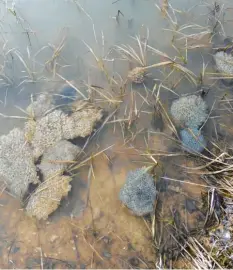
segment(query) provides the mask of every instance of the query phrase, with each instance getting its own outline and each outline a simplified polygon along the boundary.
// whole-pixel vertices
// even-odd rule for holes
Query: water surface
[[[6,116],[26,116],[20,108],[25,109],[30,102],[31,95],[41,92],[59,93],[66,80],[73,82],[83,95],[88,96],[87,85],[95,85],[104,88],[103,92],[109,94],[117,100],[120,95],[120,85],[127,78],[128,71],[135,65],[125,60],[113,50],[115,45],[130,44],[138,53],[139,49],[133,37],[137,35],[144,41],[148,36],[148,44],[172,57],[185,55],[184,47],[187,42],[194,47],[187,52],[187,67],[198,76],[201,72],[203,61],[208,65],[208,70],[212,71],[211,45],[205,35],[200,40],[184,36],[207,31],[209,8],[211,1],[179,0],[168,1],[174,10],[166,6],[165,1],[139,1],[129,0],[125,1],[63,0],[50,1],[42,0],[20,0],[16,1],[0,1],[1,40],[1,70],[2,74],[0,84],[0,112]],[[126,173],[131,169],[154,163],[151,159],[141,155],[147,147],[159,153],[170,152],[174,145],[172,141],[163,136],[156,134],[154,128],[151,124],[153,110],[151,92],[155,82],[162,82],[169,73],[163,69],[152,69],[143,86],[129,84],[117,112],[110,120],[125,119],[130,115],[130,107],[141,111],[134,127],[134,133],[123,129],[123,120],[116,123],[108,123],[94,141],[86,150],[87,156],[113,145],[105,154],[100,155],[81,169],[73,181],[73,190],[69,196],[47,222],[38,222],[26,216],[19,202],[6,193],[2,192],[0,200],[1,267],[40,267],[46,260],[58,267],[67,267],[64,263],[76,264],[80,267],[130,267],[132,263],[129,258],[140,258],[139,263],[141,267],[153,267],[154,249],[151,243],[151,229],[145,220],[132,216],[119,202],[118,193],[125,180]],[[197,91],[196,87],[187,80],[181,78],[179,73],[173,73],[164,83],[169,90],[180,80],[178,86],[173,89],[174,93],[163,88],[160,94],[167,110],[172,100],[179,95]],[[1,134],[6,134],[15,126],[23,127],[24,119],[0,117]],[[179,178],[180,172],[174,164],[177,159],[161,159],[162,169],[169,178]],[[103,73],[98,67],[90,48],[99,59],[103,59],[110,76],[114,76],[119,84],[110,87]],[[176,43],[172,42],[173,34],[171,21],[158,7],[167,8],[172,20],[180,26],[188,24],[193,25],[181,32],[186,35],[176,34]],[[180,188],[194,200],[198,200],[201,191],[187,185],[178,184]],[[230,9],[226,9],[224,28],[226,35],[231,35]],[[113,112],[114,104],[110,104],[97,94],[96,103],[105,107],[109,112]],[[147,52],[147,66],[163,60],[161,56]],[[216,98],[216,94],[220,96],[225,91],[215,89],[208,97],[210,107]],[[187,166],[193,163],[181,158],[177,164]],[[183,174],[180,180],[198,181]],[[171,130],[165,128],[164,132],[169,136],[173,136]],[[171,197],[167,202],[168,208],[176,198]],[[92,166],[91,182],[88,181],[90,166]],[[179,197],[175,202],[180,205],[184,200]],[[187,216],[195,221],[196,215]],[[229,1],[224,1],[225,5],[230,7]],[[199,43],[203,48],[194,48]]]

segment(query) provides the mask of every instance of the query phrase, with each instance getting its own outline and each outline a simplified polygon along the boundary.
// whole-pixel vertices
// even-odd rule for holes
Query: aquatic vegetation
[[[34,163],[33,154],[31,149],[28,143],[26,142],[23,131],[17,128],[14,129],[7,135],[0,136],[0,174],[1,178],[5,183],[10,191],[13,194],[22,200],[27,191],[30,183],[36,184],[40,182],[37,176],[36,167]]]
[[[173,102],[171,108],[171,113],[174,119],[180,124],[184,126],[192,128],[196,128],[200,126],[206,120],[208,116],[207,109],[207,105],[201,96],[191,95],[189,96],[182,97],[174,101]]]
[[[70,165],[69,161],[71,161],[75,160],[78,154],[81,150],[79,147],[66,140],[61,140],[63,141],[60,141],[55,145],[47,149],[43,154],[41,162],[37,167],[38,167],[43,175],[44,178],[46,179],[58,173],[63,173],[66,168]]]
[[[60,202],[62,198],[68,195],[68,193],[71,189],[71,187],[69,183],[71,182],[72,178],[68,176],[64,176],[58,175],[49,179],[48,179],[39,185],[39,186],[36,190],[30,197],[28,203],[26,207],[26,210],[29,216],[33,216],[37,218],[38,220],[43,219],[47,219],[49,215],[55,211],[59,205]]]
[[[154,209],[154,202],[157,194],[155,185],[154,180],[151,175],[146,172],[145,168],[140,168],[129,172],[127,176],[126,181],[124,185],[120,191],[119,197],[123,204],[127,206],[134,214],[138,216],[142,216],[151,213]]]
[[[48,148],[54,145],[58,142],[64,139],[66,140],[73,139],[79,137],[85,137],[91,134],[97,122],[100,121],[103,115],[102,110],[90,105],[88,102],[81,101],[77,101],[73,107],[73,113],[69,115],[66,114],[60,110],[55,110],[40,119],[33,126],[30,121],[25,124],[25,133],[27,137],[31,138],[30,144],[32,145],[34,158],[37,159],[44,153],[44,151]],[[27,136],[28,134],[31,136]]]
[[[147,63],[147,41],[149,37],[149,31],[147,28],[147,36],[145,40],[143,40],[140,36],[136,36],[135,39],[138,50],[136,50],[132,47],[130,45],[126,45],[116,46],[117,51],[126,59],[131,62],[135,62],[134,63],[137,67],[133,68],[128,74],[127,78],[132,82],[139,84],[144,82],[146,73],[144,68],[146,67]]]
[[[193,153],[199,153],[203,151],[207,145],[207,143],[204,137],[198,129],[194,128],[190,130],[185,129],[180,132],[182,143],[183,148],[187,151]]]

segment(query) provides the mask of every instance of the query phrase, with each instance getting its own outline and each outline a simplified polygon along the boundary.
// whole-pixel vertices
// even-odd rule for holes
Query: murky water
[[[174,146],[173,142],[155,131],[154,127],[151,123],[153,107],[147,100],[153,103],[151,92],[155,82],[163,81],[167,88],[163,88],[159,94],[167,110],[172,100],[178,95],[197,91],[196,87],[177,73],[164,80],[168,74],[164,69],[151,69],[144,86],[130,85],[122,97],[121,88],[130,68],[134,67],[113,50],[116,45],[129,44],[138,51],[134,37],[138,34],[142,40],[148,39],[148,44],[173,58],[185,56],[185,43],[193,47],[187,53],[187,68],[191,70],[198,76],[201,72],[203,61],[209,64],[207,70],[212,71],[211,45],[206,37],[210,1],[182,0],[167,1],[172,6],[167,6],[165,1],[148,1],[124,0],[117,1],[65,0],[28,0],[8,1],[0,1],[1,12],[0,16],[1,34],[0,112],[5,116],[0,118],[1,134],[7,134],[14,126],[22,126],[26,115],[23,111],[30,102],[30,96],[39,92],[58,93],[66,81],[71,81],[80,90],[81,94],[87,97],[90,85],[98,86],[102,93],[92,93],[95,104],[104,106],[111,114],[116,104],[109,103],[109,99],[122,103],[117,112],[104,127],[93,143],[89,145],[86,151],[87,156],[111,146],[105,153],[96,157],[93,162],[80,169],[72,184],[73,188],[69,196],[47,222],[38,222],[26,216],[18,201],[3,191],[0,198],[0,254],[2,267],[66,267],[120,268],[127,267],[154,267],[154,249],[152,244],[150,226],[145,220],[132,216],[119,202],[118,193],[125,180],[126,173],[131,169],[154,163],[153,159],[161,160],[162,171],[167,177],[200,184],[200,179],[186,175],[179,176],[183,170],[178,170],[177,166],[191,166],[192,162],[180,158],[178,164],[176,158],[160,158],[160,154],[171,151]],[[200,199],[200,189],[194,189],[187,184],[173,184],[182,188],[182,194],[171,196],[166,205],[168,210],[171,204],[181,205],[188,195],[194,202]],[[128,119],[132,106],[139,117],[135,124],[133,133],[123,128],[123,119]],[[231,9],[229,1],[224,1],[226,7],[224,29],[227,35],[232,35]],[[113,77],[119,84],[109,86],[107,79],[98,67],[93,54],[103,60],[109,77]],[[147,51],[147,65],[162,61],[162,57]],[[198,226],[195,222],[202,213],[186,213],[185,219],[194,221],[188,224],[192,227]],[[176,43],[171,41],[174,35],[172,20],[180,26],[184,26],[183,34],[176,33]],[[216,97],[216,88],[208,97],[208,102],[211,107]],[[152,157],[144,152],[149,148],[159,154]],[[196,33],[203,33],[200,40],[189,36]],[[172,137],[172,131],[165,127],[162,131]],[[171,19],[157,7],[166,9]],[[87,178],[92,167],[91,181]],[[184,28],[191,23],[192,27]],[[208,135],[213,132],[205,131]]]

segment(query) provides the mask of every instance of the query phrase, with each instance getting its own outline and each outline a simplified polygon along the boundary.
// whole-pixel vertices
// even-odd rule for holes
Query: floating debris
[[[36,184],[40,182],[37,176],[36,167],[34,163],[33,155],[32,150],[29,145],[26,141],[24,136],[24,132],[18,128],[14,128],[8,135],[4,135],[0,137],[0,174],[1,178],[6,184],[10,192],[22,200],[27,191],[30,183]]]
[[[154,208],[154,204],[156,197],[157,192],[155,187],[154,180],[151,175],[147,173],[145,168],[140,168],[129,172],[127,176],[126,181],[124,185],[120,191],[119,197],[123,204],[127,206],[135,215],[139,216],[143,216],[153,212]]]
[[[144,82],[145,78],[145,73],[144,68],[138,67],[135,68],[129,72],[128,76],[128,80],[129,79],[133,82],[137,84],[140,84]]]
[[[41,162],[37,167],[38,167],[43,175],[44,178],[47,179],[52,176],[56,175],[57,173],[61,173],[61,175],[64,171],[70,164],[69,162],[75,160],[78,154],[81,150],[79,147],[66,140],[59,141],[56,145],[49,148],[47,150],[43,155]]]
[[[31,138],[30,142],[32,146],[35,159],[38,159],[44,152],[48,148],[54,145],[58,142],[64,139],[68,140],[73,139],[79,137],[85,137],[91,134],[97,122],[101,120],[103,114],[101,109],[96,108],[88,102],[81,101],[76,103],[73,108],[73,112],[69,116],[60,110],[55,110],[40,119],[33,124],[30,121],[26,123],[25,128],[25,133],[27,138]],[[78,108],[78,104],[80,105]]]
[[[192,128],[197,128],[203,124],[207,118],[208,116],[207,109],[208,109],[207,105],[203,99],[199,96],[193,95],[188,96],[182,97],[174,101],[173,102],[171,108],[171,113],[173,117],[180,125]]]
[[[207,143],[204,137],[198,129],[194,128],[190,130],[185,129],[180,132],[182,143],[183,148],[188,152],[193,153],[200,153],[206,148],[207,144]]]
[[[68,195],[68,193],[71,189],[70,183],[72,179],[71,177],[58,175],[52,178],[48,179],[42,183],[40,185],[36,190],[31,196],[26,207],[26,210],[29,216],[33,216],[37,218],[38,220],[42,219],[46,220],[50,214],[54,212],[57,209],[62,198]]]

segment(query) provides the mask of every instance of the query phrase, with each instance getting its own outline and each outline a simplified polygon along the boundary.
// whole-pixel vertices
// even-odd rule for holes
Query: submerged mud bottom
[[[201,209],[201,190],[199,186],[188,185],[185,181],[197,184],[203,184],[198,177],[188,175],[183,179],[184,183],[174,182],[161,178],[156,184],[159,193],[156,210],[156,223],[152,229],[153,217],[138,217],[131,215],[130,211],[120,203],[119,192],[125,181],[128,171],[134,170],[143,164],[143,160],[134,149],[129,148],[118,142],[104,154],[98,155],[91,164],[82,167],[72,181],[72,188],[67,198],[63,199],[60,206],[48,220],[39,222],[32,218],[26,216],[18,201],[3,193],[0,202],[0,214],[2,218],[0,224],[2,229],[0,237],[3,239],[0,250],[2,255],[0,261],[0,267],[35,268],[39,267],[82,268],[155,268],[155,261],[162,256],[166,257],[165,264],[171,259],[176,259],[181,248],[177,241],[181,242],[189,235],[198,230],[203,228],[203,223],[205,216]],[[167,175],[175,171],[174,178],[179,178],[181,171],[177,169],[177,164],[190,167],[194,166],[193,160],[184,158],[170,160],[166,158],[160,161],[166,166]],[[167,149],[167,144],[161,136],[156,135],[151,138],[150,144],[161,149]],[[109,130],[104,136],[103,141],[114,139]],[[159,168],[155,168],[156,176],[162,175]],[[152,237],[152,231],[155,231],[155,238]],[[134,143],[141,144],[140,140]],[[92,168],[92,172],[90,176],[90,168]],[[12,247],[16,245],[17,249]]]
[[[142,218],[136,217],[131,215],[128,210],[121,205],[118,196],[119,191],[124,182],[128,170],[136,168],[130,161],[136,155],[125,148],[118,148],[113,164],[110,169],[108,161],[103,155],[99,156],[94,160],[93,165],[94,174],[89,185],[90,190],[88,190],[87,168],[81,169],[78,177],[73,180],[73,189],[67,199],[63,200],[61,206],[50,218],[47,222],[43,221],[39,222],[32,218],[26,216],[18,201],[3,193],[0,202],[1,227],[0,236],[2,240],[0,249],[1,253],[0,266],[6,268],[10,267],[25,268],[45,267],[76,268],[129,268],[133,267],[146,268],[154,268],[154,261],[155,257],[154,250],[151,239],[150,224]],[[69,217],[64,217],[64,214],[69,215]],[[17,245],[17,249],[13,247]]]

